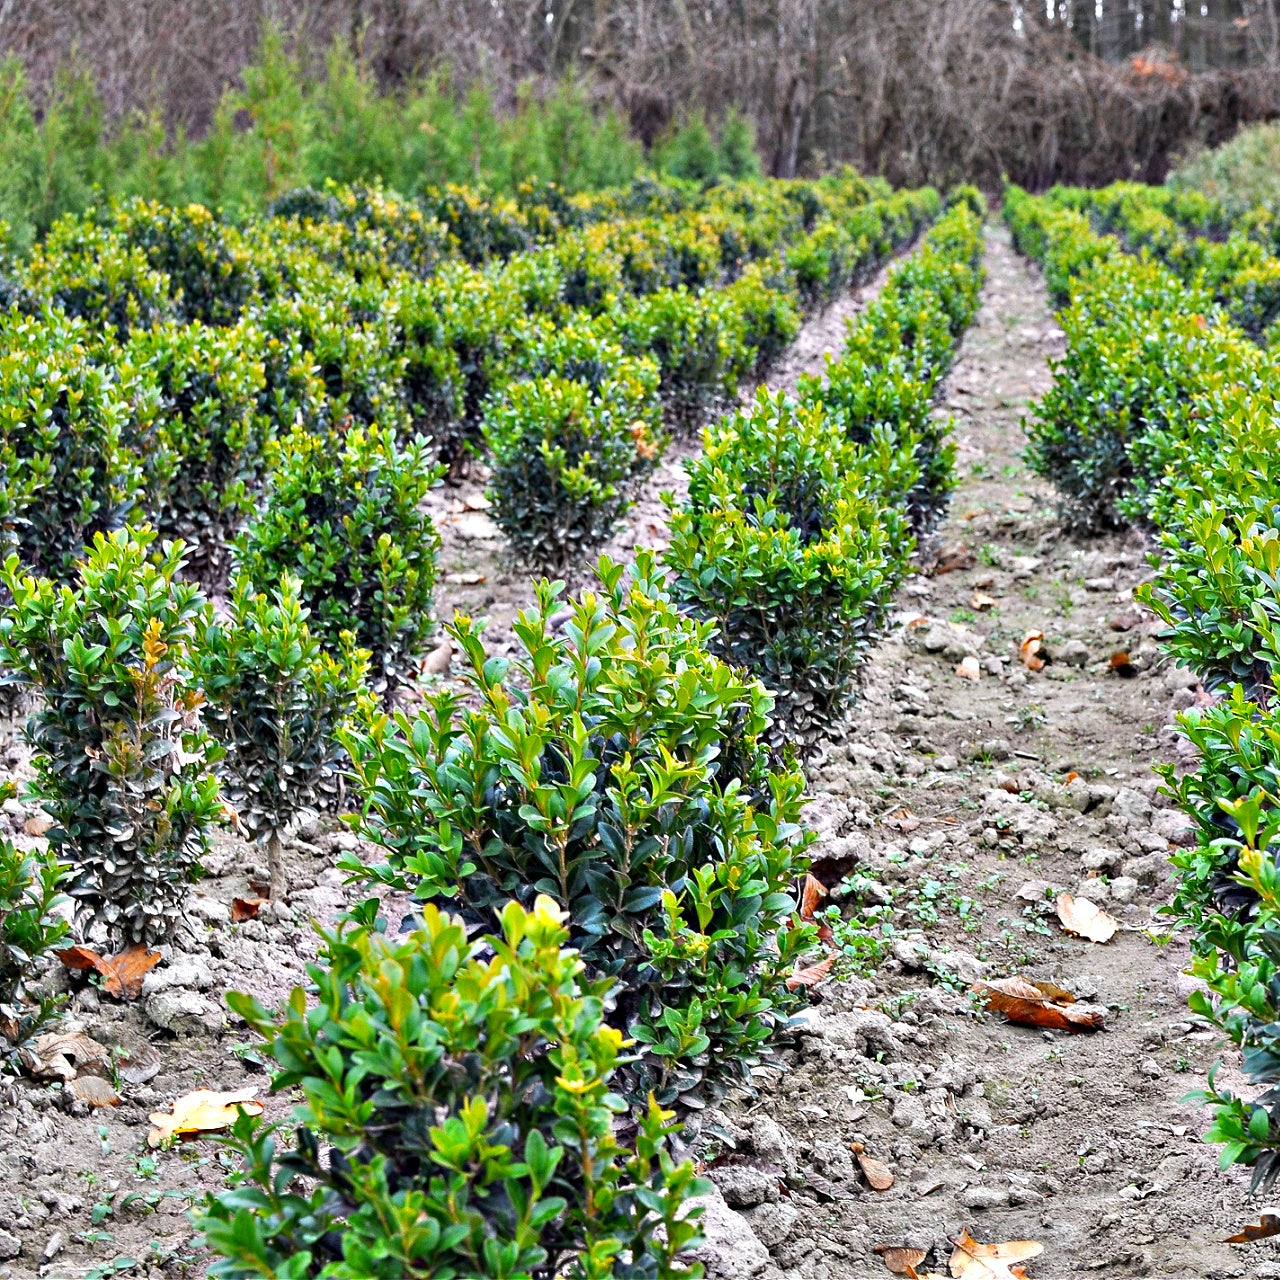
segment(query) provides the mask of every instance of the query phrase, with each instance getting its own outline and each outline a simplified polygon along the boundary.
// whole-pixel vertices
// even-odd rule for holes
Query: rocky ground
[[[1197,698],[1193,682],[1162,664],[1131,589],[1150,572],[1140,540],[1072,543],[1057,528],[1050,494],[1024,470],[1019,416],[1050,381],[1045,358],[1061,345],[1038,278],[991,228],[984,304],[949,382],[945,410],[955,415],[962,482],[924,572],[904,587],[891,637],[870,656],[853,726],[813,763],[811,817],[839,960],[752,1093],[699,1116],[694,1147],[718,1188],[708,1205],[706,1258],[711,1276],[798,1280],[889,1275],[876,1245],[934,1250],[919,1267],[945,1271],[949,1239],[966,1227],[981,1242],[1035,1238],[1045,1250],[1027,1266],[1032,1280],[1069,1276],[1280,1277],[1280,1253],[1269,1243],[1234,1248],[1219,1242],[1248,1217],[1242,1176],[1217,1171],[1214,1153],[1197,1140],[1206,1118],[1183,1099],[1222,1049],[1185,1011],[1187,945],[1155,911],[1169,896],[1165,856],[1188,836],[1178,814],[1162,804],[1150,763],[1178,755],[1171,715]],[[94,1111],[57,1085],[0,1076],[0,1279],[203,1275],[185,1210],[226,1173],[212,1143],[153,1153],[145,1144],[148,1115],[191,1089],[260,1087],[270,1114],[284,1114],[287,1101],[267,1098],[263,1068],[221,1008],[225,989],[249,990],[268,1003],[281,999],[316,951],[312,920],[330,921],[347,901],[333,858],[356,839],[328,822],[306,825],[289,851],[290,903],[233,923],[233,899],[256,896],[266,859],[230,836],[220,837],[183,929],[130,1005],[77,983],[67,1025],[156,1069],[138,1084],[121,1079],[121,1105]],[[505,566],[475,478],[437,496],[445,537],[440,607],[491,616],[494,648],[505,648],[512,614],[528,599],[526,579]],[[1073,1036],[1012,1025],[981,1009],[967,991],[972,981],[1015,974],[1056,982],[1106,1014],[1105,1030]],[[1098,902],[1121,923],[1105,946],[1065,935],[1052,909],[1058,886]],[[810,325],[774,384],[787,385],[840,344],[844,319],[863,302],[855,296]],[[613,552],[663,538],[660,491],[680,485],[678,450],[648,487]],[[894,1187],[875,1193],[860,1173],[852,1143],[891,1168]],[[3,808],[19,842],[39,839],[32,809],[12,800]],[[1041,671],[1023,665],[1018,649],[1027,631],[1043,632]],[[19,777],[27,771],[24,748],[12,737],[0,758]],[[71,987],[60,967],[47,981]]]

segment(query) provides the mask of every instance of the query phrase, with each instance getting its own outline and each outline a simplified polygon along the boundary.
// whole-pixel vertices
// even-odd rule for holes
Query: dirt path
[[[940,538],[940,571],[906,585],[895,632],[871,657],[853,731],[811,772],[811,817],[823,831],[818,872],[830,887],[854,871],[845,905],[891,918],[895,934],[873,950],[864,930],[837,930],[849,953],[802,1020],[784,1072],[761,1072],[761,1092],[705,1116],[701,1144],[709,1156],[724,1146],[705,1135],[717,1125],[738,1147],[711,1170],[727,1201],[742,1211],[756,1238],[736,1234],[743,1218],[721,1212],[708,1253],[713,1274],[812,1280],[887,1275],[875,1244],[938,1249],[920,1268],[946,1272],[947,1238],[967,1227],[980,1242],[1035,1238],[1045,1249],[1027,1268],[1033,1280],[1072,1276],[1280,1277],[1280,1252],[1266,1244],[1237,1249],[1217,1242],[1245,1219],[1244,1177],[1217,1171],[1214,1150],[1198,1142],[1205,1114],[1182,1100],[1220,1053],[1212,1035],[1187,1016],[1184,942],[1156,943],[1170,842],[1186,839],[1178,813],[1160,806],[1150,762],[1173,757],[1172,711],[1194,697],[1178,674],[1160,668],[1149,624],[1135,610],[1130,591],[1148,572],[1138,539],[1072,544],[1057,529],[1050,492],[1022,464],[1021,412],[1050,382],[1045,357],[1061,347],[1039,276],[1013,255],[1003,228],[990,230],[984,303],[950,380],[946,408],[955,415],[962,479]],[[1108,1012],[1105,1031],[1075,1036],[1021,1027],[977,1010],[965,990],[972,979],[1015,974],[1055,982]],[[1058,885],[1101,903],[1122,925],[1105,947],[1064,935],[1048,895]],[[881,1195],[867,1190],[850,1157],[855,1141],[894,1169],[896,1186]],[[1019,641],[1031,629],[1043,631],[1050,663],[1037,674],[1017,660]],[[977,681],[954,674],[968,654],[979,659]],[[1124,677],[1108,666],[1119,648],[1133,660]]]

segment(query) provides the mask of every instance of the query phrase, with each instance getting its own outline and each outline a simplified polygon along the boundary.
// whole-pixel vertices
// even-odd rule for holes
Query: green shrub
[[[70,925],[56,913],[66,900],[60,889],[70,869],[51,851],[39,853],[17,850],[9,839],[0,839],[0,1044],[17,1047],[49,1025],[62,1002],[60,997],[48,994],[33,995],[26,985],[35,975],[38,967],[66,938]]]
[[[798,335],[802,324],[801,314],[788,290],[783,287],[783,273],[769,270],[764,264],[753,263],[747,266],[738,279],[724,289],[724,295],[731,308],[736,311],[743,325],[743,340],[755,359],[750,374],[758,379],[763,379]]]
[[[67,578],[93,532],[120,527],[142,502],[147,485],[159,483],[155,424],[160,410],[159,390],[144,370],[113,373],[93,361],[84,326],[52,314],[34,320],[11,314],[0,326],[0,520],[7,549],[14,550],[36,571],[57,578]]]
[[[740,378],[752,367],[753,354],[747,346],[745,320],[731,298],[712,292],[694,294],[683,288],[661,290],[637,299],[617,315],[618,335],[625,349],[633,354],[653,356],[662,371],[660,387],[666,418],[673,431],[684,433],[694,430],[735,396]]]
[[[326,423],[337,427],[349,417],[363,425],[395,426],[403,419],[406,364],[401,333],[394,310],[381,305],[386,292],[380,282],[360,285],[351,277],[321,265],[313,259],[303,259],[296,289],[279,295],[255,313],[255,323],[270,336],[285,342],[296,342],[324,386]]]
[[[959,205],[967,206],[972,213],[981,221],[987,217],[988,211],[987,201],[980,190],[976,186],[969,184],[962,184],[952,188],[948,193],[944,203],[944,209],[949,210]]]
[[[142,248],[128,245],[108,229],[93,221],[67,218],[56,223],[45,240],[34,249],[27,271],[28,283],[39,295],[50,298],[70,317],[83,319],[96,328],[121,340],[136,328],[145,328],[175,315],[170,277],[152,267]]]
[[[1064,519],[1082,529],[1113,528],[1125,522],[1135,500],[1140,504],[1160,476],[1144,437],[1161,431],[1179,416],[1186,401],[1210,374],[1226,332],[1206,322],[1207,299],[1188,293],[1164,267],[1124,258],[1089,273],[1058,320],[1067,334],[1067,353],[1055,366],[1055,383],[1027,423],[1030,465],[1059,489]]]
[[[368,654],[354,648],[347,633],[340,658],[324,652],[307,625],[307,612],[299,602],[300,582],[286,573],[271,596],[256,592],[245,579],[234,583],[226,618],[207,616],[199,627],[193,659],[193,674],[205,697],[204,720],[226,753],[218,765],[224,797],[236,814],[238,826],[251,838],[268,845],[272,899],[282,900],[287,888],[281,855],[281,834],[300,813],[331,801],[336,792],[340,766],[345,757],[336,735],[356,706],[367,667]]]
[[[730,665],[754,670],[778,699],[779,726],[791,740],[813,743],[846,711],[859,660],[883,623],[892,595],[906,570],[914,543],[902,507],[917,474],[910,446],[897,457],[883,436],[865,451],[841,437],[819,408],[801,408],[780,393],[772,399],[762,388],[751,408],[705,431],[703,455],[689,463],[689,500],[670,516],[671,543],[663,561],[674,572],[673,593],[718,627],[710,644]]]
[[[652,362],[623,358],[613,377],[597,385],[552,375],[512,384],[486,414],[484,429],[491,459],[490,497],[495,503],[495,519],[522,563],[554,571],[581,560],[584,554],[607,539],[630,504],[635,486],[659,455],[661,426],[657,409],[657,371]]]
[[[610,981],[586,978],[554,901],[540,896],[529,911],[510,901],[499,914],[500,934],[469,944],[465,922],[427,905],[419,928],[393,941],[366,922],[324,933],[323,962],[309,966],[315,1001],[299,986],[283,1013],[274,1016],[248,997],[231,994],[227,1002],[267,1041],[277,1064],[273,1089],[301,1089],[296,1150],[279,1152],[275,1136],[282,1127],[242,1117],[229,1140],[246,1163],[233,1188],[209,1199],[199,1220],[218,1280],[273,1275],[288,1280],[321,1275],[356,1280],[377,1276],[447,1280],[483,1276],[669,1280],[703,1274],[680,1257],[698,1238],[695,1209],[685,1201],[707,1188],[688,1162],[676,1165],[665,1149],[671,1119],[653,1103],[639,1116],[630,1149],[614,1136],[615,1116],[624,1106],[610,1088],[626,1047],[622,1035],[602,1022]]]
[[[199,203],[170,208],[152,201],[133,200],[115,206],[104,222],[131,249],[141,249],[152,269],[167,278],[177,318],[183,322],[197,321],[214,326],[235,324],[242,316],[257,287],[257,273],[249,253],[229,229]]]
[[[522,317],[517,296],[501,290],[485,274],[455,265],[442,271],[432,283],[435,309],[443,328],[445,348],[451,353],[462,382],[462,415],[443,424],[433,437],[438,458],[450,469],[456,469],[480,441],[484,405],[490,396],[505,380],[505,372],[511,356],[511,341]]]
[[[1216,148],[1199,152],[1178,166],[1169,180],[1171,186],[1183,192],[1198,193],[1227,207],[1232,213],[1242,214],[1259,205],[1280,210],[1280,126],[1269,123],[1246,126],[1233,139]]]
[[[251,507],[263,468],[271,421],[260,409],[266,385],[264,336],[250,323],[216,330],[196,321],[183,325],[163,325],[134,334],[122,355],[122,363],[138,366],[157,382],[161,398],[158,434],[164,474],[149,486],[148,501],[161,536],[182,538],[187,545],[192,572],[210,585],[225,583],[226,543]]]
[[[453,903],[468,921],[489,925],[507,899],[549,894],[568,911],[569,937],[592,972],[620,982],[610,1021],[637,1043],[635,1060],[620,1068],[619,1081],[633,1098],[654,1090],[660,1102],[708,1093],[726,1077],[744,1078],[789,1000],[783,980],[797,952],[809,945],[806,929],[785,927],[793,909],[790,886],[804,868],[807,839],[797,826],[804,779],[789,766],[774,768],[762,742],[770,701],[763,689],[708,654],[711,625],[689,621],[674,608],[650,553],[640,552],[628,586],[622,566],[601,558],[602,591],[569,603],[571,616],[558,633],[551,631],[561,588],[544,580],[515,627],[520,650],[514,661],[487,657],[473,622],[460,617],[449,630],[463,654],[462,689],[432,694],[419,718],[376,716],[345,738],[364,803],[364,834],[387,849],[386,865],[345,864],[348,871],[413,890],[424,902]]]
[[[1275,1033],[1280,1017],[1280,887],[1275,849],[1280,842],[1280,813],[1275,792],[1258,792],[1238,798],[1216,796],[1216,807],[1229,817],[1232,833],[1218,837],[1218,849],[1231,859],[1230,891],[1219,898],[1218,912],[1205,922],[1206,946],[1193,963],[1191,972],[1208,987],[1191,993],[1191,1010],[1217,1027],[1241,1052],[1243,1071],[1251,1086],[1263,1090],[1250,1099],[1216,1085],[1217,1066],[1210,1072],[1208,1088],[1197,1096],[1211,1107],[1215,1118],[1204,1139],[1224,1145],[1219,1163],[1252,1166],[1251,1194],[1266,1195],[1280,1176],[1280,1044]]]
[[[258,593],[275,590],[284,572],[300,579],[300,601],[310,612],[310,625],[325,645],[340,650],[345,632],[371,654],[370,671],[375,689],[387,694],[412,679],[416,662],[435,626],[431,611],[440,539],[422,501],[443,472],[432,464],[426,444],[418,439],[401,446],[392,430],[352,427],[344,434],[313,435],[297,428],[279,442],[262,507],[237,544],[237,564]]]
[[[182,564],[182,544],[169,542],[153,555],[154,531],[146,528],[96,535],[73,588],[22,574],[17,557],[10,556],[0,575],[14,602],[0,621],[0,651],[5,665],[42,693],[43,705],[28,720],[27,737],[34,750],[36,777],[32,791],[55,821],[48,834],[53,848],[73,866],[67,889],[82,920],[92,916],[110,941],[154,941],[166,936],[176,924],[206,845],[206,828],[222,813],[217,784],[209,769],[220,753],[200,722],[201,695],[190,677],[191,647],[205,603],[197,587],[176,579]]]
[[[864,448],[882,436],[895,452],[906,450],[914,457],[914,484],[904,499],[914,529],[925,530],[935,524],[943,511],[954,481],[954,448],[950,421],[933,414],[933,384],[919,380],[901,356],[873,363],[850,357],[828,365],[826,382],[802,377],[798,390],[802,405],[820,410],[826,416],[831,431]]]

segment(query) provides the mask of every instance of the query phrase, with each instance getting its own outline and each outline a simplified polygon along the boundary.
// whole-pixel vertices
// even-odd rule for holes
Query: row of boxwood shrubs
[[[1223,1144],[1222,1162],[1252,1165],[1255,1191],[1270,1188],[1280,1170],[1280,892],[1276,861],[1280,841],[1280,726],[1276,710],[1276,682],[1280,664],[1280,477],[1274,464],[1280,440],[1280,367],[1236,322],[1229,279],[1207,284],[1197,272],[1187,276],[1123,234],[1099,234],[1085,212],[1011,188],[1004,206],[1018,245],[1044,264],[1060,300],[1068,344],[1053,387],[1031,425],[1033,462],[1059,486],[1076,521],[1087,526],[1131,521],[1152,527],[1163,550],[1157,573],[1143,597],[1168,625],[1161,639],[1166,654],[1193,669],[1217,700],[1179,715],[1182,730],[1198,752],[1197,766],[1181,776],[1172,766],[1161,769],[1167,790],[1196,822],[1197,845],[1172,857],[1180,879],[1172,910],[1193,929],[1193,972],[1208,985],[1191,1004],[1239,1046],[1254,1095],[1245,1099],[1211,1082],[1203,1097],[1215,1112],[1209,1139]],[[1125,195],[1130,204],[1143,200],[1142,190]],[[1154,192],[1151,201],[1159,212],[1164,193]]]
[[[15,1044],[57,1011],[22,999],[34,960],[63,939],[57,895],[70,894],[79,926],[99,945],[160,939],[174,926],[213,821],[227,810],[269,849],[274,892],[284,891],[279,836],[300,810],[320,804],[346,763],[366,800],[361,828],[386,851],[381,864],[348,863],[351,876],[411,891],[422,903],[417,930],[389,943],[372,899],[324,939],[314,1008],[299,991],[282,1016],[236,999],[234,1009],[271,1041],[279,1087],[296,1083],[305,1097],[295,1142],[278,1150],[278,1130],[245,1118],[234,1135],[246,1165],[236,1187],[208,1205],[204,1226],[222,1276],[669,1276],[698,1273],[679,1259],[697,1232],[685,1202],[699,1182],[665,1150],[675,1107],[696,1108],[748,1073],[793,999],[785,980],[814,939],[795,917],[794,885],[806,866],[802,774],[770,748],[772,699],[759,682],[717,657],[714,626],[683,611],[652,558],[599,566],[600,588],[567,605],[548,582],[518,623],[519,656],[495,662],[465,617],[449,628],[465,659],[460,686],[429,696],[417,716],[389,715],[369,688],[408,681],[422,636],[436,541],[421,501],[440,469],[424,439],[400,443],[372,397],[341,400],[342,426],[267,434],[268,499],[235,548],[227,607],[217,612],[184,570],[185,547],[140,524],[125,494],[106,532],[86,518],[64,547],[93,534],[69,584],[66,558],[42,577],[14,550],[2,573],[12,604],[0,624],[0,657],[43,697],[31,720],[39,795],[54,818],[53,848],[71,863],[5,851],[0,886],[6,894],[1,1032]],[[928,193],[872,201],[856,235],[816,220],[793,247],[829,263],[792,271],[786,291],[815,306],[832,283],[860,278],[936,213],[938,197]],[[614,348],[573,308],[520,344],[510,386],[571,390],[621,381]],[[939,273],[969,213],[953,212],[923,256],[928,270],[893,281],[880,325],[917,350],[913,376],[930,377],[922,352],[940,331],[933,294],[948,317],[961,312]],[[122,311],[63,323],[90,363],[110,344],[153,342],[155,353],[199,321],[142,323],[136,296],[126,293]],[[872,423],[858,466],[883,465],[891,521],[921,481],[917,434]],[[170,454],[125,431],[114,438],[149,481],[182,487]],[[122,362],[105,379],[135,376],[135,402],[147,402],[146,365]],[[655,380],[631,369],[632,386],[609,392],[642,404]],[[52,432],[81,402],[71,393],[51,404]],[[253,334],[223,316],[227,353]],[[202,573],[223,551],[207,540],[193,548]],[[49,494],[37,483],[13,531]],[[15,413],[8,441],[20,458],[25,434]],[[790,334],[765,315],[775,352]]]
[[[961,336],[975,312],[981,280],[983,202],[976,192],[962,191],[910,260],[892,270],[882,292],[851,325],[844,351],[820,378],[804,377],[795,397],[761,391],[752,406],[706,430],[702,456],[689,464],[689,498],[671,513],[671,544],[664,557],[677,595],[696,614],[716,622],[715,648],[727,661],[754,669],[779,698],[779,732],[794,742],[813,744],[847,711],[860,658],[880,628],[914,549],[914,536],[938,518],[954,480],[950,423],[934,414],[934,398]]]

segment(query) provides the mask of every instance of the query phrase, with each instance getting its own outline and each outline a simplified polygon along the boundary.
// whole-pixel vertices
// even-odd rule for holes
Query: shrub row
[[[181,574],[184,549],[147,527],[97,530],[87,559],[37,578],[11,553],[2,578],[15,603],[0,624],[0,656],[45,696],[29,728],[39,750],[37,792],[54,816],[53,848],[72,862],[66,889],[95,942],[153,941],[172,927],[211,824],[224,808],[268,849],[274,890],[281,889],[280,830],[331,785],[343,749],[364,803],[359,827],[387,853],[382,864],[345,863],[350,876],[415,894],[420,927],[389,942],[373,898],[325,937],[321,961],[279,1015],[233,996],[232,1008],[270,1042],[276,1087],[301,1089],[295,1144],[281,1147],[278,1128],[244,1118],[232,1138],[245,1163],[232,1188],[207,1204],[203,1224],[218,1276],[671,1276],[700,1274],[680,1257],[697,1235],[686,1201],[702,1184],[665,1151],[674,1104],[696,1108],[748,1074],[793,1000],[784,980],[814,942],[793,898],[810,838],[799,825],[804,777],[769,747],[771,696],[712,651],[713,626],[682,611],[651,557],[599,565],[600,589],[564,606],[558,585],[543,582],[516,627],[517,657],[490,659],[468,618],[449,629],[465,660],[460,687],[428,695],[418,715],[390,715],[363,689],[366,672],[388,688],[406,679],[425,632],[435,545],[421,500],[440,472],[423,440],[398,443],[392,403],[410,364],[378,299],[439,286],[453,304],[499,280],[512,324],[476,333],[461,397],[475,396],[498,460],[505,414],[545,413],[554,423],[540,457],[572,479],[593,515],[564,542],[580,549],[611,521],[606,488],[630,479],[627,450],[602,451],[603,484],[591,445],[569,457],[582,423],[608,417],[640,453],[661,443],[666,362],[626,326],[643,308],[697,306],[707,316],[732,292],[760,338],[742,372],[788,340],[799,278],[776,250],[757,264],[712,262],[701,228],[671,240],[694,284],[594,293],[590,270],[577,307],[530,250],[481,271],[447,259],[431,277],[356,272],[313,255],[280,255],[279,285],[251,319],[144,317],[145,288],[114,310],[89,296],[78,319],[42,305],[12,323],[58,321],[87,368],[170,327],[222,336],[257,329],[262,373],[247,413],[280,413],[263,447],[267,500],[235,548],[235,577],[222,615]],[[832,293],[919,229],[938,206],[933,193],[881,200],[856,229],[832,234],[818,200],[806,231],[826,269],[805,268]],[[958,311],[960,276],[944,268],[966,211],[937,233],[935,271],[895,279],[884,324],[923,378]],[[907,494],[918,478],[913,441],[876,426],[869,445],[849,444],[868,480],[841,500],[869,530],[888,494],[905,548]],[[184,492],[164,450],[163,409],[142,411],[106,421],[134,465],[131,494]],[[57,880],[29,864],[17,868],[31,935],[43,947]],[[138,510],[107,484],[75,536]],[[415,359],[425,400],[439,392],[429,324]],[[205,455],[250,494],[256,477],[235,457]],[[631,269],[640,280],[657,231],[638,238]],[[302,268],[334,293],[306,295],[289,275]],[[126,366],[118,361],[103,379],[112,406]],[[614,1118],[628,1111],[631,1140],[619,1141]],[[224,509],[191,498],[190,517]],[[536,476],[510,491],[536,500]],[[554,539],[538,555],[567,554]]]
[[[10,545],[33,569],[65,578],[92,533],[144,521],[189,543],[192,570],[220,589],[229,571],[228,541],[266,491],[267,521],[286,530],[298,495],[297,477],[278,485],[267,474],[296,465],[298,431],[327,438],[325,453],[340,454],[350,425],[388,441],[395,471],[420,484],[422,453],[411,441],[421,434],[447,466],[486,441],[496,456],[498,511],[523,559],[555,567],[606,530],[661,444],[659,409],[668,428],[694,425],[735,393],[739,378],[766,367],[797,331],[801,283],[829,297],[918,230],[937,202],[931,193],[894,195],[849,175],[807,184],[735,184],[696,196],[651,184],[574,203],[545,190],[518,201],[483,200],[457,189],[412,203],[369,188],[297,194],[274,216],[237,229],[194,207],[179,211],[137,202],[59,224],[17,276],[3,335],[0,374],[0,521]],[[288,543],[289,567],[311,588],[306,562],[326,554],[300,533]],[[519,384],[552,374],[587,384],[563,398]],[[476,267],[462,261],[458,245],[487,244]],[[399,533],[389,515],[360,536]],[[607,364],[616,376],[602,395],[598,373]],[[798,252],[804,269],[788,267],[783,251]],[[609,222],[620,205],[644,211]],[[546,519],[529,519],[531,495]],[[362,635],[380,665],[380,644]],[[504,240],[497,227],[523,228]]]
[[[888,254],[913,239],[938,210],[936,192],[901,193],[858,207],[842,221],[823,220],[782,255],[748,265],[734,282],[719,291],[696,293],[683,286],[647,292],[593,318],[577,318],[523,341],[515,365],[521,373],[488,400],[482,424],[493,468],[490,490],[497,519],[520,558],[543,569],[559,569],[605,539],[628,504],[636,485],[661,454],[664,427],[681,433],[698,426],[735,396],[739,382],[748,375],[763,376],[799,330],[801,306],[824,304],[871,273]]]
[[[1276,256],[1280,230],[1272,216],[1261,210],[1245,218],[1232,220],[1220,205],[1196,192],[1120,183],[1100,190],[1056,188],[1047,195],[1051,203],[1086,215],[1095,231],[1116,236],[1126,252],[1142,254],[1170,268],[1184,284],[1195,284],[1205,290],[1254,341],[1269,343],[1269,331],[1280,315],[1280,257]]]
[[[1102,246],[1081,216],[1011,190],[1005,204],[1018,241],[1058,268],[1071,300],[1062,315],[1069,348],[1033,433],[1033,458],[1093,520],[1142,519],[1155,527],[1163,554],[1155,580],[1143,596],[1167,625],[1161,641],[1167,654],[1192,668],[1218,699],[1180,715],[1181,728],[1198,753],[1197,767],[1183,774],[1172,766],[1161,768],[1167,791],[1196,822],[1196,847],[1172,855],[1180,878],[1172,912],[1193,928],[1193,973],[1208,984],[1191,1005],[1242,1049],[1244,1073],[1260,1091],[1245,1099],[1211,1082],[1202,1096],[1215,1111],[1209,1139],[1223,1144],[1222,1161],[1253,1166],[1255,1190],[1265,1190],[1280,1176],[1280,925],[1280,728],[1275,686],[1280,665],[1280,477],[1273,462],[1280,439],[1280,370],[1273,355],[1249,340],[1198,282],[1182,283],[1165,264],[1126,256],[1115,240]]]
[[[949,423],[933,416],[934,394],[975,307],[981,282],[982,214],[962,200],[929,232],[919,253],[892,271],[881,294],[851,327],[844,354],[828,364],[826,379],[803,378],[797,399],[761,391],[752,406],[704,432],[704,453],[689,465],[689,499],[671,513],[671,542],[664,561],[674,573],[673,589],[685,605],[716,624],[714,646],[727,661],[755,670],[779,699],[779,732],[795,742],[812,743],[845,711],[860,657],[878,631],[914,548],[914,532],[927,527],[940,512],[953,480]]]

